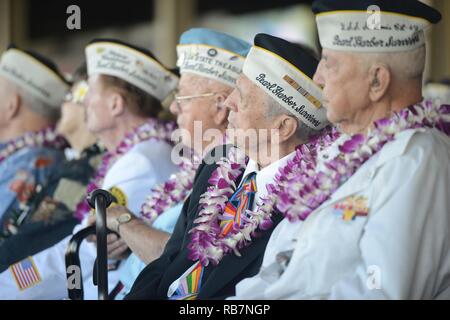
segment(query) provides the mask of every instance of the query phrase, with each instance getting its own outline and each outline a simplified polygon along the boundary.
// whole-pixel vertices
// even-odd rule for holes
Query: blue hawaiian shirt
[[[0,163],[0,219],[1,223],[0,227],[0,235],[11,233],[9,221],[12,219],[20,219],[20,214],[24,209],[29,200],[42,186],[46,184],[49,178],[56,170],[60,162],[64,161],[64,151],[45,147],[31,147],[19,150]],[[1,149],[5,145],[0,145]]]

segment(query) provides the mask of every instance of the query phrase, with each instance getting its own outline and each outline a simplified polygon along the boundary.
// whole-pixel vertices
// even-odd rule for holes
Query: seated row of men
[[[420,1],[383,0],[350,2],[315,0],[313,6],[323,52],[320,61],[310,49],[267,34],[256,34],[253,44],[210,29],[195,28],[184,32],[177,47],[178,71],[164,67],[150,51],[113,39],[95,39],[86,48],[86,67],[78,69],[70,84],[52,62],[38,54],[12,47],[3,54],[0,64],[0,220],[0,299],[67,299],[67,267],[63,259],[71,236],[95,222],[95,216],[84,197],[96,188],[110,190],[116,202],[107,212],[109,269],[108,278],[111,299],[201,299],[434,299],[450,297],[449,200],[450,162],[450,107],[422,99],[422,79],[425,62],[424,29],[441,19],[439,12]],[[80,253],[84,299],[96,299],[97,289],[93,283],[93,266],[97,255],[95,238],[81,244]],[[366,8],[374,2],[381,8],[381,28],[368,26]],[[176,118],[176,123],[159,119],[163,103],[174,93],[170,111]],[[62,118],[55,129],[63,99]]]

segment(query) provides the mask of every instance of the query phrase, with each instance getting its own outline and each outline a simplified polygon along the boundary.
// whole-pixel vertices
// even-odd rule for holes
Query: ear
[[[279,142],[283,142],[288,141],[291,137],[295,135],[298,128],[299,123],[298,122],[293,116],[285,115],[287,114],[283,114],[281,115],[275,119],[273,123],[275,124],[274,128],[279,130]]]
[[[215,95],[215,107],[211,109],[214,110],[213,119],[214,123],[218,126],[220,126],[226,124],[228,117],[229,112],[229,108],[223,103],[227,100],[227,95],[223,93],[219,93]]]
[[[124,96],[120,93],[116,91],[110,90],[108,99],[107,108],[109,113],[113,118],[121,116],[125,111],[126,109],[126,102]]]
[[[7,120],[11,120],[16,117],[19,113],[22,106],[22,99],[19,94],[16,93],[12,93],[6,105],[5,115]]]
[[[369,88],[369,97],[372,102],[377,102],[381,100],[386,94],[390,86],[391,82],[391,73],[388,67],[382,64],[374,64],[370,69],[368,74],[369,76],[370,87]]]

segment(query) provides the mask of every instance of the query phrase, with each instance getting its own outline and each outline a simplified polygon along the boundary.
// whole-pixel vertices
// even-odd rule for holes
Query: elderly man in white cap
[[[177,167],[170,161],[172,148],[171,137],[175,124],[159,121],[156,117],[161,108],[161,103],[176,87],[179,78],[165,67],[147,50],[120,41],[108,39],[99,39],[91,42],[86,49],[89,79],[89,91],[85,100],[87,124],[89,130],[94,133],[108,150],[94,179],[87,189],[87,193],[98,188],[109,190],[115,198],[117,204],[127,206],[134,212],[138,212],[150,187],[167,180]],[[66,238],[54,246],[34,256],[19,262],[0,275],[0,298],[15,299],[58,299],[67,297],[66,267],[64,261],[64,255],[70,238]],[[80,248],[80,256],[83,278],[79,279],[75,273],[73,281],[74,285],[83,280],[85,299],[95,298],[97,290],[93,285],[92,273],[96,252],[95,244],[84,242]],[[108,248],[110,256],[120,259],[127,250],[127,245],[114,234],[109,239]],[[77,206],[75,214],[82,222],[74,228],[75,233],[86,226],[90,209],[84,201]],[[118,271],[112,271],[110,275],[110,289],[117,281]]]
[[[234,294],[234,285],[241,280],[256,273],[259,269],[266,244],[275,225],[281,220],[283,216],[272,206],[278,194],[277,184],[280,177],[277,173],[288,173],[290,167],[298,162],[296,147],[308,142],[312,134],[317,133],[327,125],[325,111],[320,101],[321,89],[311,81],[318,61],[306,51],[282,39],[263,34],[258,34],[244,64],[243,71],[236,84],[236,88],[224,103],[230,109],[228,137],[243,151],[233,148],[216,163],[203,166],[199,171],[190,197],[185,201],[182,213],[161,257],[146,267],[136,281],[127,299],[162,299],[181,300],[204,299],[222,299]],[[217,55],[218,49],[210,52],[212,56]],[[213,150],[220,153],[223,148]],[[248,162],[245,155],[250,156]]]
[[[223,144],[223,137],[228,124],[228,110],[223,103],[235,87],[235,83],[241,72],[245,57],[250,47],[248,43],[240,39],[214,30],[202,28],[193,28],[183,33],[180,38],[180,43],[177,48],[179,58],[177,64],[180,70],[181,76],[175,100],[171,105],[170,110],[176,116],[180,129],[178,134],[181,142],[174,150],[175,153],[180,148],[194,149],[194,155],[188,159],[184,158],[180,165],[180,170],[167,181],[152,190],[141,209],[141,219],[135,218],[119,225],[118,220],[122,216],[134,217],[128,208],[118,206],[108,209],[108,227],[120,234],[133,253],[128,259],[121,273],[120,281],[111,295],[121,300],[130,290],[139,273],[151,262],[159,257],[174,228],[183,206],[183,202],[192,190],[196,170],[200,165],[201,157],[217,146]]]
[[[439,21],[440,13],[417,0],[405,1],[396,0],[338,1],[317,0],[313,4],[323,51],[322,58],[314,79],[324,90],[324,102],[329,120],[337,125],[343,133],[341,137],[312,157],[318,162],[307,172],[298,172],[297,177],[286,183],[277,207],[287,212],[286,219],[279,224],[269,241],[261,270],[255,277],[243,280],[236,286],[236,299],[429,299],[450,298],[450,199],[448,195],[450,176],[450,107],[422,100],[421,90],[425,56],[424,28]]]
[[[27,211],[28,202],[42,185],[46,184],[50,176],[64,157],[63,149],[67,147],[66,141],[55,133],[54,127],[60,115],[60,107],[69,88],[68,84],[64,77],[53,62],[35,52],[24,50],[12,46],[1,56],[0,67],[0,214],[0,242],[7,237],[16,234],[24,218],[23,213]]]
[[[84,118],[84,108],[82,104],[83,98],[87,90],[87,68],[85,62],[71,76],[72,86],[61,108],[61,116],[56,128],[57,132],[63,136],[69,143],[71,148],[65,150],[66,159],[58,164],[58,168],[50,176],[46,183],[42,185],[20,210],[22,217],[17,233],[9,237],[0,243],[0,272],[4,271],[11,265],[27,257],[50,247],[72,233],[74,227],[78,222],[73,213],[78,202],[85,197],[86,187],[94,176],[97,168],[101,161],[103,149],[95,145],[96,137],[87,130]]]

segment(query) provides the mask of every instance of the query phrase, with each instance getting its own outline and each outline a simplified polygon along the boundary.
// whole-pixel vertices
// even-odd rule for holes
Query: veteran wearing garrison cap
[[[86,49],[86,56],[89,79],[89,89],[84,102],[86,106],[86,123],[89,130],[96,135],[107,150],[92,182],[87,188],[86,193],[98,188],[109,190],[116,199],[117,204],[129,207],[131,211],[137,213],[149,190],[157,183],[165,181],[177,168],[170,160],[172,147],[171,136],[175,127],[173,123],[164,122],[157,119],[157,115],[161,109],[161,103],[175,88],[178,82],[178,77],[158,61],[148,50],[119,41],[110,39],[99,39],[91,42]],[[67,297],[66,265],[63,261],[69,238],[66,238],[54,246],[15,264],[0,275],[0,298],[15,299],[59,299]],[[80,257],[83,276],[85,299],[96,298],[97,288],[93,286],[92,273],[96,252],[95,244],[84,241],[80,249]],[[126,243],[114,236],[109,239],[108,247],[110,258],[121,259],[128,250]],[[74,234],[85,227],[88,222],[90,209],[84,201],[77,205],[75,216],[82,222],[74,228]],[[118,271],[109,272],[110,290],[117,283]],[[32,275],[26,279],[21,276],[26,272]]]
[[[65,149],[66,158],[42,185],[21,209],[22,221],[18,233],[5,239],[0,245],[0,272],[4,271],[11,265],[27,257],[52,246],[67,236],[72,234],[73,228],[78,222],[73,214],[79,201],[85,197],[86,187],[94,176],[97,168],[100,163],[103,149],[95,145],[96,137],[87,130],[84,118],[83,98],[87,92],[87,72],[86,63],[83,62],[70,77],[72,84],[71,92],[67,94],[61,109],[61,117],[58,122],[56,131],[64,137],[69,143],[71,148]]]
[[[191,196],[186,200],[179,220],[162,256],[145,268],[136,281],[127,299],[166,299],[177,300],[200,299],[222,299],[234,294],[234,286],[240,280],[256,273],[259,269],[266,244],[274,226],[283,218],[265,199],[275,195],[268,191],[278,171],[287,166],[296,155],[296,147],[308,142],[311,135],[318,132],[328,124],[321,102],[321,89],[311,81],[318,61],[306,51],[282,39],[259,33],[245,61],[242,74],[237,80],[235,89],[224,103],[230,110],[227,136],[239,149],[232,147],[222,154],[223,159],[213,164],[203,165],[198,172]],[[247,145],[243,142],[241,133],[253,131],[262,134]],[[213,149],[214,155],[223,152],[224,147]],[[273,152],[265,154],[267,144]],[[275,131],[279,134],[277,139],[270,135]],[[214,56],[220,49],[209,52]],[[268,136],[263,136],[264,132],[269,132]],[[246,154],[250,159],[247,163]]]
[[[287,217],[275,229],[268,244],[260,272],[254,277],[241,281],[236,287],[236,299],[441,299],[450,297],[450,252],[449,248],[450,202],[448,195],[448,183],[450,176],[449,106],[422,99],[422,78],[425,62],[424,28],[440,20],[440,12],[417,0],[397,0],[339,1],[315,0],[313,5],[323,51],[322,58],[314,78],[315,82],[323,88],[323,96],[328,119],[340,129],[342,135],[333,142],[326,143],[314,158],[316,163],[310,172],[301,173],[286,184],[277,206],[287,212]]]
[[[121,272],[120,281],[114,291],[115,299],[122,299],[130,290],[139,273],[151,262],[160,256],[168,239],[174,228],[181,211],[184,199],[191,191],[196,169],[200,164],[202,156],[215,147],[223,144],[223,136],[227,127],[228,110],[223,103],[235,87],[235,83],[242,70],[245,57],[249,49],[250,45],[244,41],[211,29],[201,28],[194,28],[188,30],[181,35],[180,42],[177,47],[178,57],[177,65],[181,75],[175,98],[169,109],[176,116],[180,131],[181,142],[174,151],[184,148],[193,149],[196,155],[184,163],[192,162],[187,165],[180,166],[180,170],[166,182],[160,186],[164,191],[162,195],[153,190],[147,197],[146,201],[141,210],[142,219],[134,219],[118,226],[117,219],[122,215],[131,214],[129,209],[118,206],[108,209],[108,227],[113,230],[117,228],[123,240],[128,244],[132,252]],[[213,133],[212,142],[209,133]]]
[[[63,149],[67,147],[65,140],[55,132],[54,127],[60,115],[60,107],[69,88],[68,83],[55,64],[45,57],[35,52],[24,50],[12,46],[1,55],[0,68],[0,216],[0,243],[6,238],[17,233],[22,225],[29,207],[29,200],[33,198],[37,190],[47,183],[49,177],[55,170],[58,163],[64,159]]]

